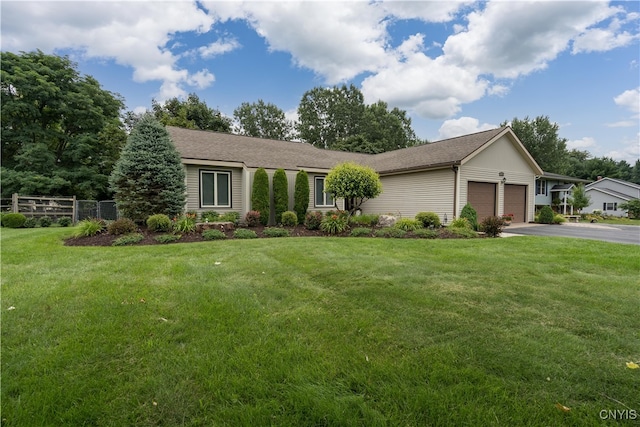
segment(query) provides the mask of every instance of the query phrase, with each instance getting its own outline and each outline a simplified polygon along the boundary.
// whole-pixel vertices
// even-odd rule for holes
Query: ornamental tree
[[[263,168],[258,168],[255,173],[253,183],[251,201],[252,210],[256,211],[260,213],[260,223],[265,226],[269,223],[270,208],[269,185],[269,179],[266,170]]]
[[[369,167],[350,162],[346,162],[336,166],[330,171],[325,180],[325,191],[333,194],[334,199],[341,198],[345,200],[345,208],[351,214],[355,212],[366,200],[377,197],[382,191],[382,185],[378,173]]]
[[[275,221],[277,225],[281,223],[282,214],[288,210],[288,203],[289,199],[288,192],[288,181],[284,169],[277,169],[273,176],[273,191],[274,199]]]
[[[569,200],[569,204],[575,208],[579,214],[584,207],[588,207],[591,202],[591,197],[587,194],[586,194],[584,185],[580,184],[574,188],[573,193]]]
[[[118,208],[124,216],[140,223],[144,222],[152,214],[164,214],[170,217],[174,217],[182,213],[186,202],[186,194],[185,175],[180,156],[172,142],[165,128],[152,115],[145,115],[133,129],[109,179]]]
[[[296,212],[299,223],[304,222],[305,216],[308,208],[309,202],[309,197],[310,191],[308,175],[305,170],[301,170],[297,173],[296,177],[294,195],[294,211]]]

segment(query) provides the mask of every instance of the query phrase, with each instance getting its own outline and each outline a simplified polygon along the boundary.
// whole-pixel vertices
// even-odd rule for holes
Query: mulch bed
[[[111,235],[105,232],[89,237],[72,237],[65,240],[65,246],[112,246],[113,242],[121,236]],[[309,230],[302,226],[284,227],[290,231],[291,237],[327,237],[328,235],[319,230]],[[159,245],[167,243],[161,243],[155,240],[157,236],[169,234],[165,232],[156,232],[150,231],[145,228],[141,228],[137,231],[144,236],[143,240],[133,245]],[[183,234],[181,238],[173,243],[179,243],[202,242],[207,240],[202,238],[201,233],[190,233],[188,234]],[[457,238],[461,237],[445,229],[440,229],[438,238],[442,239]],[[255,231],[259,238],[269,238],[263,235],[264,226],[248,228]],[[332,237],[350,237],[350,230],[343,233],[330,236]],[[228,239],[235,239],[232,231],[224,231]],[[419,238],[412,233],[409,232],[403,238]]]

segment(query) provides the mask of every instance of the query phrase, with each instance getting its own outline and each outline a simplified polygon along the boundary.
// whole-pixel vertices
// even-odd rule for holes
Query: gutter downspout
[[[453,205],[453,216],[452,220],[457,218],[458,190],[458,171],[459,169],[457,165],[452,165],[452,170],[454,173],[454,184]]]

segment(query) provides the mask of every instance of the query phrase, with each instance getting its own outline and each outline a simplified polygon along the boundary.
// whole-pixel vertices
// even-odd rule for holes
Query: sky
[[[434,141],[497,127],[515,118],[546,116],[559,125],[559,137],[567,139],[567,149],[587,150],[595,157],[605,156],[634,163],[640,155],[640,2],[574,1],[336,1],[85,1],[1,1],[1,51],[26,52],[38,49],[48,54],[68,55],[78,66],[79,73],[95,77],[105,89],[122,95],[128,110],[140,112],[151,108],[151,102],[196,93],[203,102],[230,117],[241,103],[263,101],[277,105],[293,120],[304,92],[315,88],[354,83],[362,92],[367,104],[381,100],[407,111],[418,137]]]

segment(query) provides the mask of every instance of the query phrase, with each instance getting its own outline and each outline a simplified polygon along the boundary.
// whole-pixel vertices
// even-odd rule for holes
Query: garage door
[[[482,221],[482,219],[496,214],[496,183],[470,182],[468,184],[468,194],[467,199],[469,204],[476,210],[477,214],[478,222]]]
[[[506,184],[504,190],[504,214],[514,214],[513,222],[526,222],[526,185],[520,185]]]

